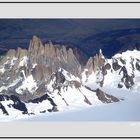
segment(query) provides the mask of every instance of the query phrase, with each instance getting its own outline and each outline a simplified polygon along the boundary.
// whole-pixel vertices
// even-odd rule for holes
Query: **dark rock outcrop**
[[[100,101],[104,103],[108,103],[119,102],[119,99],[111,95],[107,94],[98,88],[98,89],[95,90],[97,96]]]
[[[127,70],[125,66],[123,66],[120,71],[119,73],[121,73],[122,71],[123,75],[123,76],[121,80],[124,84],[126,87],[127,88],[129,89],[130,88],[134,85],[134,80],[133,82],[134,75],[129,76]]]
[[[11,103],[8,105],[10,109],[12,106],[13,108],[19,110],[20,112],[21,110],[23,114],[27,114],[28,112],[28,111],[25,104],[16,96],[14,95],[9,96],[7,95],[0,95],[0,102],[2,101],[11,100],[14,102],[12,103]],[[8,113],[4,106],[0,103],[2,105],[0,105],[1,107],[0,108],[2,109],[3,113],[8,115]]]
[[[140,70],[140,66],[139,62],[136,62],[136,68],[139,72]]]
[[[3,114],[9,115],[4,106],[0,103],[0,109],[2,110]]]
[[[54,102],[52,98],[47,94],[46,94],[42,96],[34,99],[32,100],[27,101],[29,102],[36,103],[40,103],[44,101],[44,100],[48,100],[52,106],[57,106]]]
[[[119,70],[121,67],[118,63],[117,61],[115,62],[114,63],[113,61],[112,66],[114,70],[115,71]]]
[[[36,98],[34,99],[29,101],[29,102],[36,103],[40,103],[44,101],[44,100],[48,100],[52,106],[52,108],[47,110],[50,112],[57,112],[58,111],[57,106],[51,97],[47,94],[46,94],[38,98]],[[39,113],[44,113],[47,111],[42,111]]]

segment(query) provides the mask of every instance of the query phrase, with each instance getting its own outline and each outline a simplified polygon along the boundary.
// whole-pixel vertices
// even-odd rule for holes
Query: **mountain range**
[[[130,91],[139,91],[140,85],[139,86],[140,63],[140,51],[135,49],[125,51],[121,53],[117,53],[109,59],[105,57],[101,49],[100,49],[98,53],[88,58],[83,57],[81,52],[76,49],[72,48],[66,46],[61,44],[57,45],[50,41],[43,43],[40,38],[34,35],[30,41],[27,49],[23,48],[11,49],[4,55],[0,59],[0,110],[2,116],[10,116],[11,119],[28,117],[44,113],[64,112],[68,110],[76,109],[80,109],[85,107],[96,106],[102,106],[105,104],[111,104],[119,102],[124,102],[125,98],[117,95],[113,95],[104,91],[104,87],[110,87],[110,88]],[[85,61],[85,63],[81,63],[81,58]]]

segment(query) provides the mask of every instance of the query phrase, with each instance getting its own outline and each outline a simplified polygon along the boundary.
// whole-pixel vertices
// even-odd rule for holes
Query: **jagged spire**
[[[99,52],[99,58],[105,59],[105,58],[102,52],[102,49],[100,49]]]
[[[38,47],[43,46],[42,41],[41,42],[40,38],[38,38],[35,34],[30,41],[29,48],[30,51],[32,48],[40,48]]]

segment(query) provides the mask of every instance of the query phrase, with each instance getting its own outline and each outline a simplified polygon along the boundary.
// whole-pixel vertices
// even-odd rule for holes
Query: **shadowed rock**
[[[111,95],[107,94],[98,88],[99,89],[94,90],[96,91],[96,94],[99,100],[104,103],[108,103],[119,102],[119,99]]]
[[[58,111],[57,106],[51,97],[47,94],[46,94],[38,98],[36,98],[34,99],[29,101],[29,102],[36,103],[40,103],[44,101],[44,100],[48,100],[52,106],[52,109],[48,109],[49,112],[57,112]],[[47,111],[41,111],[43,112],[39,112],[41,113],[45,113]]]
[[[115,71],[119,70],[121,67],[118,63],[117,61],[115,62],[113,62],[112,66]]]
[[[2,110],[3,114],[9,115],[4,106],[0,103],[0,109]]]
[[[14,102],[12,103],[11,103],[7,106],[12,107],[14,107],[12,108],[19,110],[20,112],[21,110],[23,114],[27,114],[28,112],[28,111],[25,104],[21,101],[20,100],[17,96],[13,95],[10,96],[6,95],[0,95],[0,101],[4,101],[11,100]],[[2,109],[4,113],[8,115],[8,113],[5,109],[4,106],[1,105],[1,109]]]

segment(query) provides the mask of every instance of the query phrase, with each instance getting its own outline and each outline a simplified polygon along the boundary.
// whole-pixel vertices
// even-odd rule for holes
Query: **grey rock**
[[[96,88],[96,94],[99,100],[104,103],[108,103],[119,102],[119,99],[114,96],[107,94],[98,88],[97,90]]]

